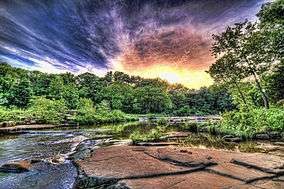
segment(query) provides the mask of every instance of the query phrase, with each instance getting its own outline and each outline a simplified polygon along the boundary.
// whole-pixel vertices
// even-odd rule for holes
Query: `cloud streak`
[[[63,0],[59,1],[51,0],[0,0],[0,59],[7,61],[13,65],[43,70],[45,66],[49,68],[50,72],[59,71],[70,71],[75,72],[90,71],[102,74],[109,70],[118,70],[153,77],[161,75],[160,73],[148,75],[145,73],[158,67],[172,67],[179,72],[186,70],[194,72],[203,72],[214,60],[209,51],[211,43],[211,35],[221,31],[228,25],[246,19],[255,19],[254,15],[259,9],[264,0],[144,0]],[[206,78],[205,84],[209,83]]]

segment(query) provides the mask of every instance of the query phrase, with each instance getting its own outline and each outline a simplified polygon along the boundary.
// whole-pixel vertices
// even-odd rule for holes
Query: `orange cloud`
[[[160,31],[147,32],[136,40],[128,43],[122,43],[124,44],[122,53],[114,61],[114,70],[119,70],[134,75],[139,75],[143,77],[148,77],[152,78],[159,77],[168,81],[171,83],[181,83],[186,86],[192,88],[198,88],[202,86],[207,86],[213,83],[209,75],[205,71],[213,61],[214,63],[214,59],[210,54],[211,41],[203,35],[189,29],[176,28],[172,29],[168,28]]]

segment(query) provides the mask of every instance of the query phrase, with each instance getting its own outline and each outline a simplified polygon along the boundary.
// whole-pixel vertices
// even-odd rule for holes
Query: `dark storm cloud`
[[[111,60],[125,54],[133,60],[137,61],[140,66],[156,63],[147,61],[141,62],[142,58],[155,57],[147,60],[160,60],[172,62],[178,59],[187,60],[197,59],[203,61],[203,55],[207,60],[211,33],[221,31],[224,25],[252,17],[263,1],[255,0],[59,0],[0,0],[0,58],[13,62],[13,60],[23,64],[35,67],[41,64],[50,64],[56,68],[77,71],[82,67],[95,67],[99,69],[107,69],[112,67]],[[124,67],[132,67],[135,62],[125,60]]]

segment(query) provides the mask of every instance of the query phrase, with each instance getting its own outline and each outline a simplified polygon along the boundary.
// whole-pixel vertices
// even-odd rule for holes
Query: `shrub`
[[[44,97],[37,97],[32,100],[32,101],[29,109],[27,110],[37,122],[41,123],[45,123],[58,124],[62,122],[63,122],[64,118],[65,113],[66,115],[67,108],[63,100],[53,100],[47,99]]]
[[[156,141],[160,139],[162,137],[163,129],[159,127],[152,129],[148,132],[146,133],[142,133],[139,131],[134,131],[130,136],[130,138],[134,141],[132,142],[137,142],[144,141],[142,142]]]
[[[281,132],[284,131],[284,109],[280,108],[272,108],[270,109],[259,108],[255,109],[251,109],[236,111],[228,112],[223,114],[223,118],[220,123],[220,127],[221,131],[229,134],[233,134],[246,137],[252,137],[256,133],[271,131],[277,131]]]
[[[27,112],[21,109],[8,109],[1,107],[0,108],[0,122],[9,121],[21,122],[27,119],[30,119],[32,117],[29,112]]]

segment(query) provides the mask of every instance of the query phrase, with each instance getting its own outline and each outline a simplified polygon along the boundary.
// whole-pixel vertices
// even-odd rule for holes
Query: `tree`
[[[104,80],[93,74],[89,73],[83,73],[85,74],[78,75],[76,79],[76,83],[78,88],[79,88],[80,97],[88,98],[92,100],[94,103],[98,103],[100,101],[100,97],[99,94],[103,87],[105,87],[107,84]]]
[[[271,66],[272,58],[269,53],[269,48],[265,48],[268,46],[262,35],[257,29],[257,25],[246,21],[245,22],[236,24],[232,27],[228,27],[227,30],[220,35],[214,35],[213,38],[215,41],[213,45],[212,50],[213,54],[221,61],[224,56],[226,60],[229,56],[231,61],[223,61],[224,65],[219,67],[228,67],[233,62],[233,68],[238,68],[237,70],[246,78],[253,77],[257,87],[262,96],[265,108],[269,108],[269,99],[267,94],[264,90],[261,83],[262,76],[265,72],[269,70]],[[231,72],[237,71],[236,69],[232,69]],[[221,70],[215,69],[219,73]]]
[[[266,85],[267,90],[271,97],[274,102],[277,102],[283,99],[284,99],[284,61],[282,64],[278,65],[272,73],[265,77]]]
[[[246,106],[247,102],[245,96],[241,89],[240,84],[241,80],[244,79],[245,76],[241,69],[237,66],[238,60],[232,53],[228,53],[220,58],[213,64],[211,65],[209,70],[208,72],[215,82],[224,85],[231,86],[235,87],[240,95],[243,102]]]
[[[76,109],[78,107],[79,101],[79,92],[77,88],[74,84],[69,84],[64,86],[62,94],[62,98],[64,99],[66,106],[70,109]]]
[[[161,113],[171,108],[172,104],[170,98],[166,92],[163,89],[159,88],[155,88],[151,86],[147,86],[145,87],[137,88],[134,93],[134,102],[133,107],[134,105],[134,111],[137,113]]]
[[[133,106],[132,107],[133,101],[133,89],[130,85],[122,83],[114,83],[102,89],[100,93],[101,99],[101,100],[105,100],[109,102],[110,106],[111,109],[115,109],[124,111],[130,113],[132,112]]]
[[[48,95],[50,98],[58,100],[62,98],[62,94],[64,89],[64,83],[62,78],[58,75],[54,75],[52,79],[51,80],[49,87],[49,91]]]
[[[13,84],[9,91],[7,98],[9,106],[16,106],[22,108],[26,108],[29,103],[31,99],[32,95],[32,91],[30,83],[26,78],[24,78],[14,83]]]

